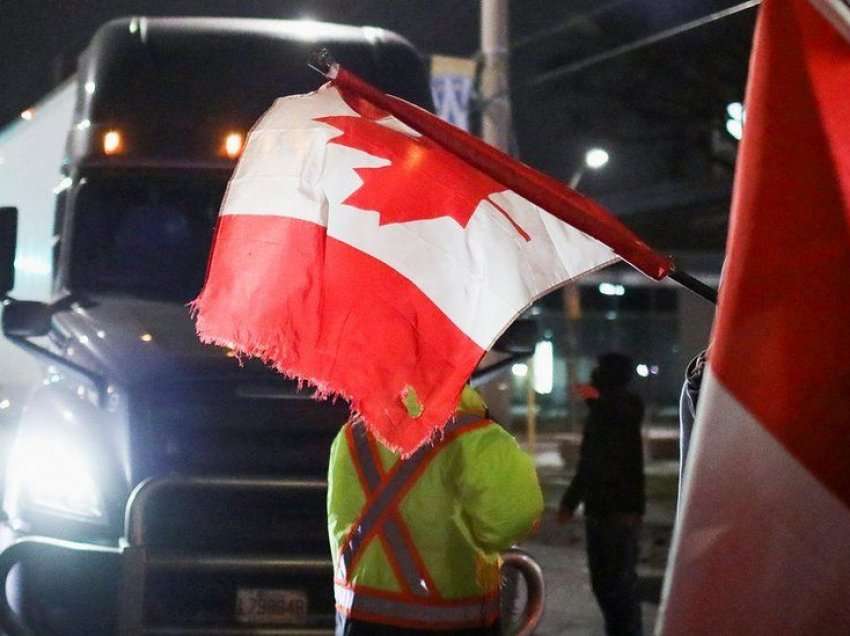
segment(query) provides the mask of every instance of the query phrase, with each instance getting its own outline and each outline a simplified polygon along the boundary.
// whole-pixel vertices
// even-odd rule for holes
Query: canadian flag
[[[200,338],[264,359],[285,374],[306,381],[323,394],[344,396],[383,443],[408,454],[433,435],[452,415],[462,388],[482,356],[501,333],[536,298],[574,278],[618,260],[611,248],[551,215],[367,101],[330,83],[311,94],[280,98],[253,128],[224,199],[205,286],[194,305]]]
[[[850,634],[850,310],[850,45],[806,0],[764,0],[756,29],[746,101],[746,124],[738,162],[729,241],[718,310],[685,478],[683,515],[674,536],[660,626],[664,635]]]

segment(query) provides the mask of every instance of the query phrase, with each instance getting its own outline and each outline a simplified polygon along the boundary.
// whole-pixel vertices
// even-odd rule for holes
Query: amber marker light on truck
[[[109,130],[104,133],[103,140],[103,152],[107,155],[113,155],[121,153],[123,150],[123,141],[121,133],[117,130]]]
[[[225,137],[223,147],[224,155],[231,159],[235,159],[240,156],[243,146],[244,138],[242,133],[238,132],[230,132]]]

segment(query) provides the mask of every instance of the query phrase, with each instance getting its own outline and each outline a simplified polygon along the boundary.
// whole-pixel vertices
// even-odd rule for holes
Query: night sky
[[[655,0],[514,0],[511,5],[512,75],[514,119],[518,155],[527,162],[567,181],[587,148],[598,144],[612,150],[611,167],[587,178],[581,186],[591,194],[607,197],[616,211],[639,214],[626,208],[655,195],[657,188],[707,193],[695,205],[663,194],[663,207],[677,209],[684,205],[698,217],[725,217],[734,159],[717,152],[713,139],[723,131],[726,104],[743,98],[755,10],[749,10],[688,33],[618,57],[531,89],[523,85],[527,80],[739,3],[735,0],[690,0],[686,2],[659,2]],[[203,15],[311,19],[384,27],[403,34],[424,53],[473,56],[479,48],[479,4],[473,0],[321,0],[308,1],[221,0],[201,2],[197,0],[0,0],[0,125],[15,118],[74,70],[75,61],[99,25],[114,17],[129,15]],[[722,243],[726,227],[715,222],[713,241]]]
[[[437,0],[366,1],[338,0],[287,1],[259,0],[220,0],[203,2],[196,0],[0,0],[0,49],[3,61],[0,72],[0,121],[7,122],[47,92],[60,77],[71,72],[76,58],[99,25],[112,18],[128,15],[201,15],[259,17],[292,19],[307,18],[352,24],[380,26],[401,32],[422,50],[469,56],[476,50],[478,37],[478,4],[470,0],[444,2]],[[451,15],[451,19],[441,20],[439,27],[435,23],[434,8],[439,5],[441,16]]]

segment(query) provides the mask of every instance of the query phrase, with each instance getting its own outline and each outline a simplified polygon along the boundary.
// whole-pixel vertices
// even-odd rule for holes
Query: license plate
[[[236,620],[245,623],[303,624],[307,621],[308,603],[307,595],[303,592],[295,590],[266,589],[258,588],[239,588],[237,592],[236,607]]]

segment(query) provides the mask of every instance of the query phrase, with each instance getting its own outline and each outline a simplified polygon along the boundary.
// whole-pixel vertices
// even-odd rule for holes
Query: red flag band
[[[746,100],[746,122],[738,159],[723,283],[684,481],[682,511],[671,550],[660,633],[672,636],[850,634],[850,381],[847,357],[850,350],[850,101],[850,44],[804,0],[764,0],[754,38]]]

